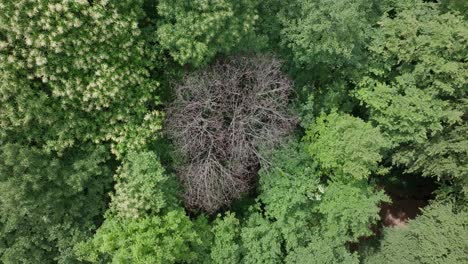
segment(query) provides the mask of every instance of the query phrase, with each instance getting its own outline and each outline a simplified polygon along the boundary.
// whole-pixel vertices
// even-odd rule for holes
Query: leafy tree
[[[468,261],[468,246],[466,238],[468,235],[468,213],[465,211],[458,213],[454,213],[451,205],[434,204],[423,210],[423,214],[413,220],[409,221],[408,226],[403,228],[389,228],[385,230],[384,238],[378,250],[367,258],[365,263],[415,263],[430,264],[447,263],[464,263]]]
[[[359,237],[373,235],[369,227],[379,221],[379,203],[389,200],[382,191],[375,191],[374,187],[365,181],[349,178],[347,183],[339,181],[324,183],[318,167],[305,150],[304,145],[293,139],[289,139],[273,150],[263,149],[263,156],[262,168],[259,172],[259,193],[256,204],[250,207],[248,216],[237,219],[232,213],[217,219],[213,231],[215,237],[211,255],[214,262],[239,263],[303,263],[352,263],[357,263],[358,255],[349,253],[346,243],[356,241]],[[305,262],[308,257],[313,258]]]
[[[276,227],[276,226],[263,217],[260,213],[253,212],[247,220],[241,231],[241,239],[244,251],[245,251],[242,263],[250,264],[269,263],[282,263],[283,253],[281,247],[282,239],[280,231]]]
[[[110,167],[106,164],[109,158],[109,150],[102,146],[95,147],[90,144],[67,150],[60,155],[44,152],[40,148],[8,143],[0,146],[0,263],[75,263],[75,258],[72,250],[74,245],[89,236],[99,222],[105,208],[105,194],[110,189],[111,177]]]
[[[466,1],[462,0],[440,0],[441,6],[443,10],[455,11],[459,12],[466,17],[468,16],[468,4]]]
[[[158,6],[158,15],[162,17],[157,30],[157,41],[159,41],[163,49],[168,50],[169,54],[180,64],[184,64],[188,63],[197,66],[207,62],[218,53],[224,53],[228,52],[232,49],[247,35],[252,32],[255,22],[258,18],[256,12],[257,0],[220,0],[216,1],[200,0],[187,1],[183,0],[160,0]]]
[[[313,232],[313,227],[317,227],[317,223],[320,219],[316,212],[315,208],[320,201],[324,190],[324,185],[320,183],[320,174],[317,170],[317,166],[310,158],[303,148],[305,146],[294,140],[289,140],[276,150],[272,151],[265,151],[273,153],[265,153],[265,158],[268,163],[264,164],[259,172],[259,181],[260,193],[258,197],[264,206],[265,213],[268,218],[274,220],[275,226],[279,228],[286,243],[285,248],[289,251],[300,246],[306,246],[311,237],[315,235]]]
[[[211,259],[214,264],[235,264],[240,263],[241,256],[240,237],[240,222],[233,213],[227,213],[223,218],[218,217],[214,223],[212,230],[214,236],[214,240],[213,244],[211,248]]]
[[[298,247],[286,257],[285,262],[287,264],[295,264],[299,263],[310,264],[333,264],[338,263],[355,264],[359,263],[358,257],[356,253],[351,254],[344,246],[335,240],[331,239],[325,239],[321,237],[316,237],[305,247]]]
[[[337,177],[344,176],[359,180],[368,178],[370,174],[378,170],[378,164],[382,159],[381,152],[391,146],[389,142],[383,137],[378,129],[358,118],[349,115],[333,112],[328,115],[323,115],[317,119],[307,132],[305,139],[308,143],[307,150],[320,164],[323,169],[330,171],[332,177]]]
[[[293,59],[298,65],[302,65],[309,68],[317,66],[324,66],[328,69],[336,69],[346,65],[358,65],[365,47],[373,22],[376,18],[378,7],[377,2],[358,0],[360,1],[344,0],[335,1],[325,0],[302,0],[292,2],[292,11],[286,12],[282,20],[284,28],[282,34],[284,44],[288,46],[292,51],[293,55]]]
[[[86,243],[81,243],[77,248],[78,254],[84,259],[95,263],[105,260],[117,263],[157,263],[196,262],[197,254],[192,248],[202,243],[193,223],[172,197],[174,190],[171,186],[171,178],[165,174],[156,156],[152,153],[143,153],[137,154],[133,153],[129,155],[116,178],[116,192],[112,197],[111,206],[106,214],[106,219],[93,238]]]
[[[175,178],[167,176],[154,153],[150,152],[144,152],[142,153],[129,153],[124,160],[123,164],[117,171],[115,178],[116,182],[114,188],[116,193],[111,195],[112,201],[110,205],[110,210],[114,213],[122,217],[129,218],[138,218],[145,215],[151,215],[160,213],[165,208],[177,208],[178,204]]]
[[[466,207],[468,200],[468,140],[465,135],[468,133],[468,128],[467,123],[453,128],[448,128],[426,142],[415,147],[402,148],[394,157],[394,161],[408,166],[406,170],[407,173],[418,173],[425,177],[433,177],[442,185],[436,192],[438,200],[450,200],[454,202],[454,206],[459,207]]]
[[[437,178],[444,186],[441,197],[449,196],[460,201],[466,201],[466,141],[463,135],[466,129],[466,101],[468,76],[465,44],[468,40],[467,21],[461,16],[451,13],[441,13],[436,4],[416,2],[400,7],[394,16],[386,15],[379,23],[380,27],[373,36],[370,46],[372,64],[367,74],[363,76],[356,94],[363,104],[368,109],[371,121],[380,128],[383,134],[392,141],[394,147],[393,164],[404,167],[406,173],[419,173],[424,176]]]
[[[112,142],[114,153],[119,154],[143,146],[147,139],[160,129],[160,112],[148,109],[159,102],[152,94],[158,85],[149,78],[148,62],[144,57],[144,43],[138,25],[138,20],[142,16],[141,1],[63,1],[51,0],[43,1],[21,0],[1,2],[0,30],[0,138],[26,144],[38,144],[50,150],[60,151],[84,141],[101,142]]]
[[[300,88],[299,93],[299,99],[305,103],[302,122],[306,128],[313,123],[315,118],[322,112],[328,113],[335,109],[349,113],[358,107],[358,101],[349,94],[354,87],[356,78],[360,76],[360,72],[364,69],[368,59],[368,52],[366,47],[369,42],[372,29],[380,15],[389,8],[388,1],[348,0],[290,0],[278,14],[282,25],[281,40],[283,51],[291,66],[290,70],[295,79],[296,86]]]
[[[440,14],[435,5],[419,3],[398,13],[396,18],[384,17],[379,24],[381,28],[374,34],[370,48],[373,62],[367,75],[362,78],[357,96],[369,110],[371,120],[380,126],[382,132],[396,144],[424,143],[428,137],[439,132],[446,126],[460,121],[461,112],[454,107],[457,100],[466,96],[467,65],[464,60],[466,53],[464,44],[468,39],[467,23],[463,18],[450,13]]]
[[[182,210],[173,210],[161,216],[153,216],[141,217],[136,219],[124,218],[108,218],[99,229],[97,234],[94,236],[91,244],[81,244],[79,248],[86,260],[96,263],[107,259],[111,262],[116,263],[176,263],[181,261],[191,263],[196,259],[196,254],[191,248],[190,243],[198,244],[199,240],[197,233],[193,229],[193,224]]]
[[[321,234],[325,237],[333,241],[357,241],[359,237],[370,236],[374,233],[369,229],[371,225],[376,223],[379,219],[380,203],[390,201],[383,191],[375,191],[373,186],[369,185],[362,181],[345,184],[340,182],[334,182],[328,185],[323,195],[322,200],[317,209],[323,216],[321,223]]]

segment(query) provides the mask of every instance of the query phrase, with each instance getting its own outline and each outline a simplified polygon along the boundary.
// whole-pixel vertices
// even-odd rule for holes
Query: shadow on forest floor
[[[436,189],[436,185],[432,179],[416,177],[411,175],[399,178],[397,182],[387,182],[380,185],[391,199],[392,203],[382,203],[380,213],[381,221],[381,226],[390,227],[400,227],[405,226],[409,219],[413,219],[420,214],[422,208],[426,206],[430,200],[434,198],[432,193]]]
[[[378,184],[378,188],[385,190],[385,193],[391,198],[391,203],[382,203],[380,207],[380,216],[381,220],[375,225],[371,227],[374,234],[368,237],[361,237],[358,242],[349,243],[350,250],[355,251],[370,246],[377,246],[379,241],[383,235],[383,227],[404,228],[409,220],[416,218],[421,213],[421,209],[428,205],[430,200],[434,198],[433,192],[437,189],[437,185],[433,179],[429,178],[424,178],[413,175],[402,175],[397,177],[388,177]]]

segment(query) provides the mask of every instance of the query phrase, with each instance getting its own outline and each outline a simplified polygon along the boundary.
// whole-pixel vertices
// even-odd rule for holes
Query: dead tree
[[[248,57],[238,56],[217,61],[206,69],[187,75],[175,90],[175,100],[168,110],[166,127],[168,133],[183,156],[184,162],[177,172],[185,189],[185,200],[187,208],[191,210],[201,210],[211,213],[229,204],[252,187],[258,168],[260,158],[258,146],[272,146],[293,129],[296,121],[288,107],[292,89],[292,83],[289,77],[280,72],[280,60],[265,56]]]

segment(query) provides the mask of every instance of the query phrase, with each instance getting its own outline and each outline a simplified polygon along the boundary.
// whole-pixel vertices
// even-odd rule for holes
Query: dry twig
[[[238,56],[217,61],[207,69],[187,75],[181,83],[176,86],[176,98],[168,110],[167,123],[167,131],[185,158],[185,163],[179,170],[178,174],[185,188],[185,198],[187,207],[192,210],[201,209],[211,214],[221,207],[229,204],[243,193],[250,189],[258,169],[260,158],[257,150],[260,145],[274,146],[284,135],[290,132],[296,122],[288,108],[289,97],[292,91],[292,81],[280,71],[280,62],[276,59],[264,56],[256,57],[242,57]]]

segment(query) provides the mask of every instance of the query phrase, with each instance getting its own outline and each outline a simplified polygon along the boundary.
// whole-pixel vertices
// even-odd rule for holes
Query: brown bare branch
[[[177,172],[185,188],[186,208],[193,210],[200,209],[212,214],[221,207],[229,204],[252,187],[260,159],[257,149],[263,145],[272,146],[293,129],[296,120],[288,109],[288,104],[292,90],[292,81],[280,71],[280,63],[277,59],[265,56],[251,57],[238,56],[219,60],[205,70],[188,74],[175,90],[176,97],[168,112],[166,128],[168,133],[184,156],[185,163]]]

